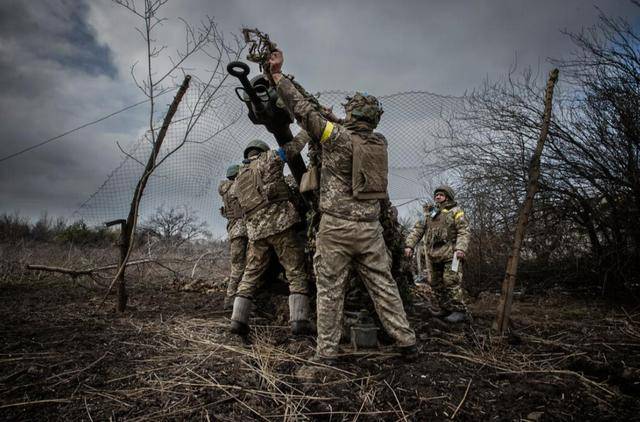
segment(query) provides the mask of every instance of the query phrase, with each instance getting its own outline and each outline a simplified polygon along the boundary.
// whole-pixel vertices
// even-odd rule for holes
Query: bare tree
[[[196,212],[187,205],[177,208],[166,208],[163,206],[157,208],[156,212],[147,219],[142,225],[143,230],[169,244],[176,248],[188,241],[196,238],[209,236],[210,234],[206,229],[208,223],[201,221]]]
[[[597,26],[576,34],[568,34],[576,45],[576,52],[572,57],[554,62],[565,75],[563,84],[559,85],[549,131],[549,141],[541,160],[542,173],[539,194],[531,215],[530,227],[523,241],[523,264],[531,269],[531,274],[548,285],[555,283],[584,285],[599,282],[621,292],[624,286],[638,288],[640,263],[640,164],[640,33],[626,21],[602,15]],[[437,150],[431,152],[439,156],[440,169],[457,171],[461,197],[472,221],[473,239],[469,263],[483,269],[478,278],[498,283],[498,271],[507,257],[518,210],[524,201],[529,158],[532,154],[542,119],[543,90],[537,77],[528,71],[520,75],[512,73],[502,82],[489,83],[469,96],[465,109],[451,120],[449,128]]]
[[[108,290],[107,296],[118,282],[118,311],[125,311],[127,300],[124,272],[131,253],[138,219],[141,198],[149,178],[154,171],[188,142],[193,142],[190,138],[191,133],[205,112],[217,106],[217,102],[222,102],[220,91],[228,75],[225,71],[225,63],[238,59],[241,51],[239,40],[234,38],[232,45],[228,44],[212,18],[208,17],[198,26],[193,26],[182,19],[185,35],[185,45],[173,55],[166,54],[169,48],[165,45],[158,45],[155,37],[167,19],[162,17],[159,11],[169,0],[113,0],[141,20],[141,27],[136,28],[146,47],[146,59],[142,78],[137,72],[136,64],[132,65],[131,72],[134,81],[140,90],[149,100],[149,127],[144,137],[153,146],[147,163],[143,164],[121,148],[123,153],[140,164],[144,169],[134,192],[129,214],[126,220],[116,220],[107,224],[120,224],[122,228],[120,266]],[[163,140],[180,101],[190,83],[191,75],[186,75],[185,66],[198,56],[205,58],[213,66],[208,71],[208,76],[202,79],[196,78],[194,83],[198,85],[198,92],[195,101],[187,106],[188,110],[184,131],[180,136],[180,140],[167,151],[161,149]],[[184,76],[184,80],[159,130],[155,125],[158,96],[170,89],[167,85],[180,75]],[[211,139],[234,123],[236,120],[222,124],[214,130],[207,140]],[[165,65],[160,61],[161,57],[165,59]]]

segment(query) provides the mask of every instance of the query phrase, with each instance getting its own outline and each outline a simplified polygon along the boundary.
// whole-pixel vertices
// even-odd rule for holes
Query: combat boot
[[[321,356],[317,354],[315,354],[309,361],[314,364],[316,364],[322,366],[329,366],[333,367],[338,365],[338,357],[334,356],[330,357],[326,356]]]
[[[398,351],[401,355],[404,360],[408,362],[412,362],[416,360],[418,356],[418,351],[417,346],[418,345],[414,344],[413,345],[405,346],[398,346],[397,349]]]
[[[309,334],[313,331],[309,319],[310,309],[308,296],[301,294],[289,294],[289,300],[290,322],[292,333],[295,335],[300,335]]]
[[[233,310],[231,318],[230,330],[232,333],[244,336],[249,333],[249,327],[248,322],[251,310],[253,304],[251,300],[243,297],[237,296],[234,301]]]

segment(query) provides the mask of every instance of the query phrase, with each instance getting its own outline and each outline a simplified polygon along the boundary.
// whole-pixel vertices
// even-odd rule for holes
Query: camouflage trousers
[[[314,268],[317,286],[317,355],[321,357],[332,357],[337,355],[339,342],[341,337],[345,292],[350,271],[352,267],[367,289],[372,300],[377,314],[384,328],[399,346],[410,346],[416,343],[414,331],[410,328],[396,284],[392,277],[390,257],[383,238],[383,229],[379,222],[350,221],[323,214],[321,220],[316,241],[316,252],[314,258]]]
[[[462,279],[462,264],[457,273],[451,270],[451,261],[446,262],[431,263],[431,286],[440,308],[444,310],[461,312],[466,313],[467,309],[464,300],[464,293],[461,285]]]
[[[305,268],[305,260],[303,247],[298,241],[292,228],[288,228],[284,231],[265,238],[249,242],[247,254],[247,262],[242,279],[235,295],[251,299],[263,281],[262,277],[267,269],[270,261],[270,247],[274,250],[277,257],[284,269],[286,278],[289,284],[290,293],[294,293],[308,295],[308,278]]]
[[[229,278],[229,282],[227,287],[226,296],[230,298],[234,296],[241,280],[245,269],[248,237],[240,236],[229,240],[230,252],[230,266],[231,266]]]

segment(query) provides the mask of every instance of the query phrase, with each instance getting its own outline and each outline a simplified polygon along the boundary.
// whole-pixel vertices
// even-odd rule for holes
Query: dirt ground
[[[306,361],[313,355],[314,338],[290,338],[285,320],[261,311],[253,320],[253,334],[246,343],[226,331],[230,314],[221,312],[223,291],[203,293],[180,291],[169,285],[137,284],[130,287],[130,310],[122,315],[113,314],[109,304],[99,308],[105,290],[91,284],[55,276],[38,281],[4,281],[0,298],[0,420],[79,420],[442,420],[454,418],[461,420],[640,420],[640,308],[619,307],[570,297],[554,292],[545,297],[522,297],[516,302],[514,324],[516,334],[501,344],[488,334],[497,297],[487,294],[471,305],[475,318],[471,326],[451,328],[430,317],[419,303],[410,317],[419,337],[419,358],[414,363],[404,362],[389,345],[374,351],[353,352],[348,346],[338,368],[321,368]]]

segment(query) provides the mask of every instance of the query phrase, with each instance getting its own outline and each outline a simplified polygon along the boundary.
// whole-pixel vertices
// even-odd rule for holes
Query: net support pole
[[[186,75],[164,118],[162,126],[154,143],[143,173],[136,186],[130,206],[130,210],[127,218],[124,223],[120,223],[122,228],[120,246],[120,260],[118,270],[108,290],[107,295],[111,292],[113,287],[117,282],[117,295],[118,299],[117,308],[117,312],[124,312],[126,308],[127,300],[126,284],[124,276],[126,265],[130,257],[138,216],[138,212],[143,193],[149,178],[155,169],[160,150],[168,129],[182,99],[188,88],[191,79],[190,75]]]
[[[533,156],[530,163],[528,175],[528,182],[525,200],[520,210],[515,231],[513,245],[508,259],[495,321],[493,327],[500,337],[503,337],[509,325],[512,304],[520,253],[528,222],[533,206],[534,197],[539,187],[540,165],[543,148],[548,134],[552,111],[552,101],[554,88],[558,78],[559,70],[554,68],[550,73],[545,92],[544,103],[544,110],[541,130]]]

